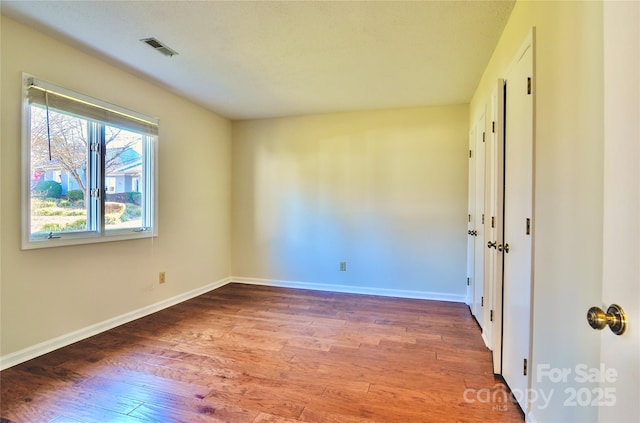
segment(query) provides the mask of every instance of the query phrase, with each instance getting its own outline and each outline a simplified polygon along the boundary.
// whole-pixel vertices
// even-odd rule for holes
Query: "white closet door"
[[[532,242],[533,224],[532,219],[533,199],[533,47],[530,40],[523,48],[506,79],[505,147],[504,218],[504,236],[503,255],[504,264],[503,297],[503,327],[502,374],[525,413],[528,405],[527,393],[529,382],[530,364],[529,359],[530,341],[532,261]]]

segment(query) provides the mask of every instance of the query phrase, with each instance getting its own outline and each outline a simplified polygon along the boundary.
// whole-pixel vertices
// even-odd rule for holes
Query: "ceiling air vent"
[[[155,49],[157,51],[167,56],[171,57],[178,54],[178,53],[167,46],[155,38],[147,38],[139,40]]]

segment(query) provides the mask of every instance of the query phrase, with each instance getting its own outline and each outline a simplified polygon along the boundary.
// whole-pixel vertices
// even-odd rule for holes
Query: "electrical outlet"
[[[165,272],[160,272],[159,275],[159,282],[160,284],[164,284],[166,281],[166,276]]]
[[[346,271],[347,269],[347,262],[340,262],[340,271]]]

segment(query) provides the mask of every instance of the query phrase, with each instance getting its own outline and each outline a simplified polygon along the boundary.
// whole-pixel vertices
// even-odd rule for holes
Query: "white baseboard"
[[[461,295],[421,291],[401,290],[345,285],[339,285],[318,283],[276,280],[235,276],[230,279],[234,282],[248,284],[302,289],[359,294],[418,299],[433,300],[464,303],[467,295]]]
[[[486,347],[491,350],[491,347],[488,339],[483,329],[481,336]]]
[[[231,282],[231,278],[225,278],[220,280],[190,291],[153,304],[98,323],[78,330],[43,342],[7,355],[0,357],[0,371],[63,347],[140,318],[172,306],[221,287]]]

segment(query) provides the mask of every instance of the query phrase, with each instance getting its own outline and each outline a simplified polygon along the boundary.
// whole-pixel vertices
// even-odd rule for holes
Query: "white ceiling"
[[[2,13],[140,75],[231,119],[247,119],[334,112],[465,103],[469,102],[512,9],[515,1],[335,1],[54,1],[1,1]],[[166,58],[138,40],[153,36],[180,54]]]

